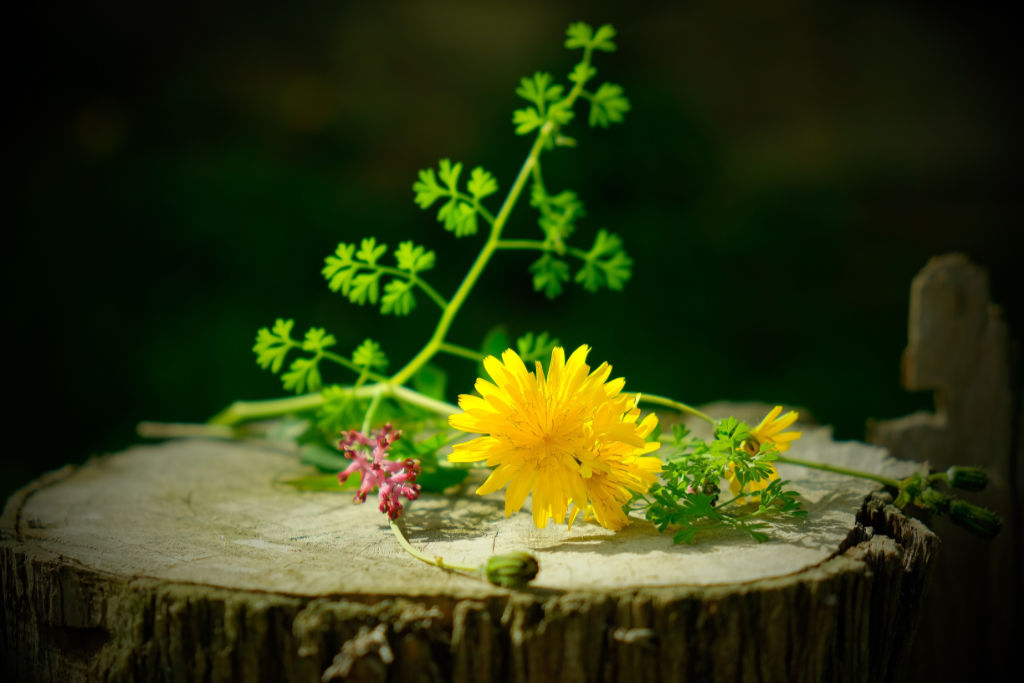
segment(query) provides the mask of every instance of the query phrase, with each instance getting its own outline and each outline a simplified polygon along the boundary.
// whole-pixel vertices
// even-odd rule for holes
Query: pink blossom
[[[347,432],[339,444],[339,449],[353,462],[337,476],[341,484],[352,474],[359,471],[362,476],[361,483],[354,499],[355,504],[365,502],[367,495],[377,488],[379,493],[380,509],[394,521],[403,511],[399,496],[414,500],[419,497],[420,487],[415,480],[420,471],[420,463],[409,458],[402,462],[387,459],[388,449],[402,434],[388,423],[382,428],[367,435],[354,430]]]

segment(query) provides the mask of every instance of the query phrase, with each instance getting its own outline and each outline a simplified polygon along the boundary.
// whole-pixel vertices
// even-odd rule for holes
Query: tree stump
[[[500,496],[424,495],[403,516],[411,542],[425,552],[459,564],[479,564],[494,552],[526,548],[539,558],[541,571],[531,588],[515,591],[422,564],[402,551],[374,504],[353,505],[344,493],[295,491],[279,481],[306,472],[292,452],[258,444],[187,440],[131,449],[46,475],[11,498],[0,524],[0,565],[3,589],[1,640],[4,680],[286,681],[372,680],[451,681],[898,681],[937,541],[929,530],[872,495],[878,485],[804,468],[779,467],[804,497],[809,519],[776,524],[762,545],[733,532],[708,532],[693,546],[679,546],[641,519],[617,534],[588,523],[536,530],[526,512],[505,519]],[[889,458],[881,448],[833,441],[827,429],[815,429],[794,447],[792,454],[902,477],[917,465]]]

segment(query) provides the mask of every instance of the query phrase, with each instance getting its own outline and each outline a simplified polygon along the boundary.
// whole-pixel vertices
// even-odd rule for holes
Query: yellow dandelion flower
[[[779,417],[783,406],[775,406],[756,427],[751,430],[749,438],[743,444],[744,449],[753,456],[760,450],[761,445],[767,443],[773,445],[780,454],[790,448],[791,444],[802,436],[802,432],[786,432],[784,431],[798,420],[798,412],[791,411]],[[774,465],[771,463],[769,477],[755,482],[748,483],[742,493],[755,494],[766,488],[773,481],[779,479],[779,475]],[[741,493],[741,486],[735,474],[735,467],[731,466],[727,476],[733,496]],[[756,496],[751,496],[748,501],[756,500]]]
[[[592,372],[585,361],[590,348],[583,344],[566,361],[564,348],[553,349],[547,375],[538,361],[532,373],[513,349],[505,350],[500,361],[491,355],[484,360],[484,367],[493,381],[478,378],[475,387],[480,396],[460,395],[458,404],[465,412],[449,417],[452,428],[483,435],[454,447],[449,459],[454,462],[484,461],[495,469],[476,493],[483,495],[505,488],[505,516],[519,510],[531,492],[534,523],[542,529],[550,519],[571,524],[579,512],[592,506],[594,517],[603,526],[617,530],[629,522],[622,508],[634,492],[645,493],[661,471],[661,460],[651,454],[661,444],[645,440],[658,424],[653,413],[640,420],[637,395],[622,393],[625,379],[608,380],[612,367],[605,362]]]

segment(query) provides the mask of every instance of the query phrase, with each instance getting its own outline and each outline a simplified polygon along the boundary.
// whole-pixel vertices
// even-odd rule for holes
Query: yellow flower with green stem
[[[749,438],[743,442],[743,447],[750,455],[756,455],[764,444],[772,446],[780,454],[789,449],[793,442],[803,436],[801,431],[785,431],[798,420],[798,413],[794,410],[780,416],[783,406],[775,406],[756,427],[750,430]],[[749,494],[748,502],[756,501],[758,493],[768,487],[772,481],[780,479],[774,464],[769,464],[770,472],[768,477],[752,482],[748,482],[746,486],[742,486],[736,474],[734,465],[730,467],[727,477],[732,495]]]
[[[478,379],[475,386],[479,396],[461,394],[458,405],[465,411],[449,417],[452,428],[482,436],[455,446],[449,459],[454,462],[484,462],[495,469],[476,493],[486,495],[506,487],[505,516],[519,510],[532,493],[532,515],[537,528],[544,528],[550,519],[571,524],[581,511],[591,512],[598,523],[615,530],[629,523],[623,508],[634,493],[645,493],[656,480],[663,464],[651,454],[661,444],[646,440],[658,423],[653,413],[640,420],[637,394],[623,393],[625,379],[608,380],[612,367],[604,362],[593,373],[585,361],[590,348],[583,344],[566,359],[562,347],[553,348],[547,374],[539,362],[531,372],[513,349],[505,350],[500,361],[489,355],[483,364],[492,381]]]

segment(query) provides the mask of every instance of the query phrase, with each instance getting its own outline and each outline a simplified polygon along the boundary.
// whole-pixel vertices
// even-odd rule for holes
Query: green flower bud
[[[518,588],[526,586],[537,574],[539,570],[538,560],[532,555],[524,551],[513,551],[507,553],[491,556],[480,569],[490,583],[501,586],[512,588]]]
[[[988,479],[987,474],[984,470],[976,467],[958,466],[952,466],[946,471],[946,475],[951,486],[955,488],[967,491],[981,491],[986,487]]]
[[[998,515],[991,511],[979,506],[974,505],[965,501],[955,499],[950,502],[949,515],[953,522],[987,539],[992,539],[998,534],[1002,523]]]
[[[896,507],[903,509],[912,502],[921,504],[921,496],[922,492],[926,487],[927,473],[923,471],[919,471],[907,477],[900,481],[898,490],[898,494],[894,503]]]
[[[920,492],[919,500],[919,504],[936,513],[944,513],[949,507],[951,502],[949,497],[933,488],[929,487]]]

